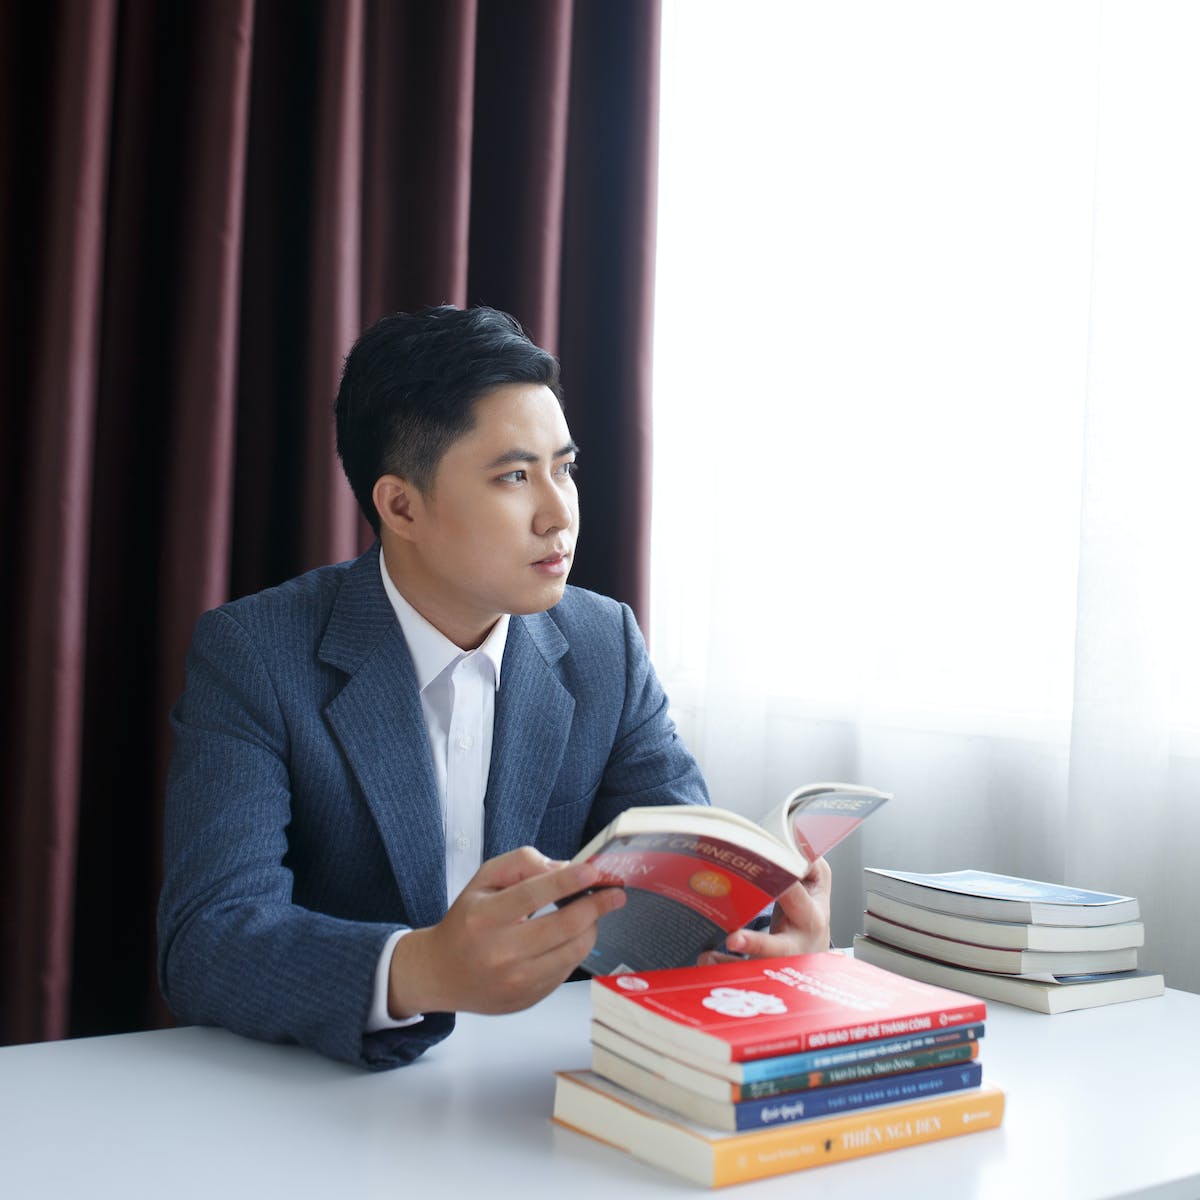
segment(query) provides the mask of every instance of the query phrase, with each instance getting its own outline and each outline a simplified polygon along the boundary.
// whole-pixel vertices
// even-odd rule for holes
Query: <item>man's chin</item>
[[[551,609],[561,601],[566,587],[566,577],[543,585],[536,594],[525,597],[519,605],[509,610],[513,615],[531,615]]]

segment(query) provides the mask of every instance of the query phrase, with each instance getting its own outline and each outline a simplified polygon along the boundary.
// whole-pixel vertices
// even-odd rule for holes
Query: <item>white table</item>
[[[527,1013],[501,1017],[463,1016],[453,1036],[408,1068],[374,1075],[325,1060],[304,1049],[259,1044],[216,1029],[187,1028],[0,1049],[0,1197],[103,1200],[346,1197],[568,1197],[579,1200],[678,1195],[702,1190],[550,1123],[555,1069],[588,1065],[588,985],[570,983]],[[992,1002],[981,1056],[986,1076],[1007,1089],[1008,1105],[1003,1128],[723,1190],[764,1199],[786,1196],[1017,1200],[1090,1200],[1134,1194],[1195,1199],[1200,1193],[1200,995],[1169,990],[1165,997],[1050,1017]]]

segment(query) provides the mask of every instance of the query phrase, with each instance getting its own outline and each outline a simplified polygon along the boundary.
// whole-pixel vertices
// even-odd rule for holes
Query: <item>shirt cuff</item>
[[[400,939],[412,930],[400,929],[392,933],[383,946],[376,969],[372,1002],[365,1026],[365,1033],[376,1033],[387,1029],[402,1028],[416,1024],[424,1020],[423,1014],[401,1019],[393,1018],[389,1013],[387,1001],[391,959],[395,948]]]

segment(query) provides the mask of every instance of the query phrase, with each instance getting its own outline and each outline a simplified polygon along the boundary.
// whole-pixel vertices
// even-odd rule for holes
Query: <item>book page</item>
[[[833,784],[814,784],[797,789],[763,819],[762,824],[768,832],[793,845],[811,861],[825,854],[848,836],[874,811],[892,798],[890,794],[855,785]]]

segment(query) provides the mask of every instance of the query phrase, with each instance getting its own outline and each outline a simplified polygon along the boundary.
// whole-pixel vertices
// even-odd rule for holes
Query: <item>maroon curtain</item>
[[[657,107],[658,5],[654,0],[67,0],[33,5],[0,0],[0,552],[0,674],[4,720],[0,807],[0,1043],[112,1032],[164,1023],[152,972],[161,789],[170,748],[166,714],[181,685],[183,657],[196,616],[211,605],[354,553],[369,541],[333,453],[331,406],[341,362],[358,330],[384,312],[435,303],[488,303],[512,312],[563,360],[569,422],[581,447],[584,532],[573,580],[646,609],[649,363]]]

